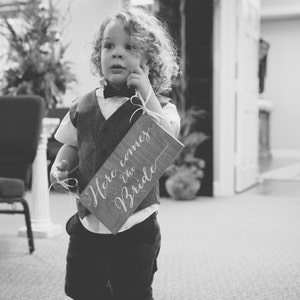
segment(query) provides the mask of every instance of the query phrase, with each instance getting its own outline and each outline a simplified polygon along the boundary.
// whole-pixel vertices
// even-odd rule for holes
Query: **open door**
[[[259,123],[258,110],[259,84],[258,79],[258,56],[260,29],[260,0],[239,0],[237,11],[237,24],[236,75],[236,91],[235,98],[236,116],[235,151],[235,192],[241,192],[257,183],[258,177],[258,121]]]

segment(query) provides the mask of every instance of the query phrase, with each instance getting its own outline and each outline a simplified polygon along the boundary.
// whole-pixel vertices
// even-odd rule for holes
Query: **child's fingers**
[[[68,168],[68,164],[66,160],[63,160],[56,166],[57,170],[62,171],[66,171]]]
[[[55,171],[53,174],[54,178],[58,181],[61,181],[68,178],[68,171]]]
[[[52,178],[50,178],[54,180],[52,181],[61,181],[67,178],[68,178],[68,165],[67,161],[64,160],[52,168],[51,175]]]
[[[54,189],[58,191],[63,192],[65,191],[65,188],[59,183],[64,179],[62,175],[63,174],[58,174],[61,172],[57,171],[55,171],[50,173],[50,179],[51,185]]]
[[[65,192],[66,190],[64,186],[60,183],[60,181],[55,178],[54,180],[53,176],[52,174],[51,179],[51,186],[56,190],[60,192]]]
[[[149,73],[149,67],[146,63],[146,61],[142,61],[144,62],[141,62],[140,68],[142,69],[143,73],[147,75],[148,77]]]
[[[134,74],[143,75],[144,73],[143,68],[142,70],[141,66],[137,66],[132,70],[132,74]]]
[[[128,76],[127,80],[135,79],[139,79],[141,76],[139,74],[135,73],[132,73]]]
[[[132,73],[128,76],[127,81],[127,85],[130,89],[132,87],[136,88],[138,84],[140,76],[141,75],[139,75]]]
[[[139,75],[132,73],[128,76],[127,81],[127,85],[134,83],[132,82],[137,82],[139,79]]]

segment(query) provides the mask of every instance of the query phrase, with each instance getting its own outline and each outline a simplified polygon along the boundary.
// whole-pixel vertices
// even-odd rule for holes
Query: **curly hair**
[[[153,15],[141,8],[134,8],[132,7],[106,17],[100,27],[93,43],[93,50],[91,56],[91,60],[95,73],[102,77],[103,75],[101,67],[101,55],[103,36],[106,27],[112,20],[119,19],[124,25],[124,29],[132,39],[138,52],[147,58],[147,64],[149,68],[149,79],[155,93],[164,93],[171,90],[172,80],[176,78],[180,73],[179,59],[177,56],[177,50],[172,38],[171,37],[166,24]]]

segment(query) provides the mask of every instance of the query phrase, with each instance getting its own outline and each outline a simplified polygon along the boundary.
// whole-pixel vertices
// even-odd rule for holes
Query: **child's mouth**
[[[111,69],[117,70],[121,70],[126,69],[122,66],[120,65],[114,65],[110,67],[112,68]]]
[[[110,69],[111,73],[114,74],[123,74],[123,73],[125,69],[125,68],[120,65],[113,65]]]

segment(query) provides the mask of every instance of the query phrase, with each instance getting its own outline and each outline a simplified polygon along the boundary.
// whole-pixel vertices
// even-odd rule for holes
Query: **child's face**
[[[101,65],[104,76],[108,81],[114,88],[119,88],[124,85],[127,81],[128,77],[136,67],[141,65],[141,63],[144,59],[134,46],[132,40],[126,32],[123,25],[121,21],[116,19],[109,23],[106,27],[104,31],[102,48],[101,55]]]

